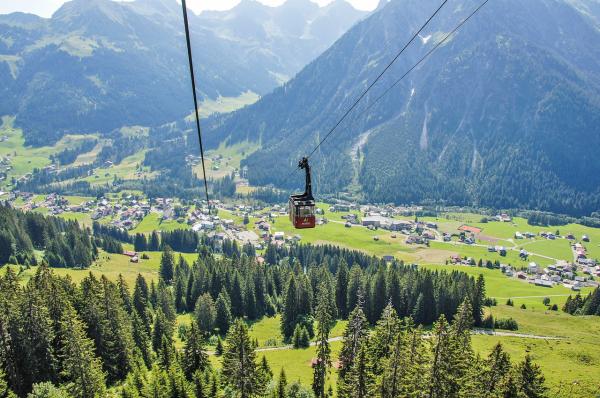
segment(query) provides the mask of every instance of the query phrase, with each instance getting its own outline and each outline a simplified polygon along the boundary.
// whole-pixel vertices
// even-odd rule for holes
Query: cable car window
[[[312,216],[313,214],[313,208],[309,206],[301,206],[299,210],[299,216],[304,217]]]

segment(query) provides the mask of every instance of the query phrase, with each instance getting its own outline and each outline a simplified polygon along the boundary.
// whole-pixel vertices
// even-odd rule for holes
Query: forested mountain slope
[[[596,158],[600,142],[600,32],[590,10],[597,10],[596,2],[584,2],[589,12],[564,0],[494,0],[428,60],[379,102],[363,114],[366,107],[480,3],[469,0],[454,0],[448,5],[338,130],[313,158],[318,190],[322,192],[339,192],[353,183],[360,183],[364,197],[370,201],[403,203],[429,201],[507,207],[537,208],[574,214],[587,214],[600,208],[600,163]],[[215,142],[228,136],[232,141],[261,140],[264,149],[247,158],[251,183],[290,187],[299,184],[286,178],[299,158],[311,151],[313,147],[440,3],[433,0],[393,0],[349,31],[326,52],[285,85],[255,104],[235,113],[210,120],[209,133]]]
[[[116,2],[108,0],[73,0],[66,3],[49,19],[18,13],[0,16],[0,115],[16,115],[16,126],[23,128],[28,143],[38,145],[56,141],[66,133],[105,132],[127,125],[151,126],[182,119],[194,109],[190,99],[189,78],[180,5],[174,0],[138,0],[131,2]],[[294,0],[274,9],[250,0],[244,0],[238,7],[230,11],[197,16],[189,14],[201,99],[217,100],[224,97],[237,97],[245,93],[266,94],[286,80],[326,49],[365,12],[354,10],[345,1],[322,9],[308,0]]]

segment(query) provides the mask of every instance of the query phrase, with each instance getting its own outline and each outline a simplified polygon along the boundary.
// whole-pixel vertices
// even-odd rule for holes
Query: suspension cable
[[[448,41],[451,37],[489,2],[489,0],[485,0],[469,15],[464,19],[449,33],[442,39],[436,43],[436,45],[421,58],[406,72],[389,87],[378,97],[362,111],[359,113],[358,117],[362,116],[384,97],[390,91],[396,86],[408,75],[421,64],[434,52],[443,44]]]
[[[395,56],[384,69],[376,78],[358,98],[331,129],[306,158],[310,158],[316,151],[328,138],[345,119],[366,95],[371,89],[383,76],[391,67],[396,61],[414,41],[446,4],[450,0],[444,0],[440,6],[436,10],[417,31],[398,53]]]
[[[192,84],[194,106],[196,126],[199,142],[203,174],[205,191],[207,204],[210,207],[208,187],[206,175],[206,171],[203,145],[201,131],[197,97],[195,77],[193,65],[193,61],[189,28],[186,0],[182,0],[182,4],[184,23],[186,38],[188,56],[191,82]]]

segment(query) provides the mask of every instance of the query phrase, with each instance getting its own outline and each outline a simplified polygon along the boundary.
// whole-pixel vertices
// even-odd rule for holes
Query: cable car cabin
[[[310,172],[310,168],[307,158],[303,158],[299,164],[299,168],[304,169],[306,176],[305,192],[302,194],[291,195],[289,201],[289,214],[290,220],[296,229],[300,229],[315,228],[316,223],[315,210],[315,201],[312,192],[312,188]]]

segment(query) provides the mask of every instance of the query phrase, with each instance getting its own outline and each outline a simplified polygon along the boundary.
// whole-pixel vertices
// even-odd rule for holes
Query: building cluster
[[[8,172],[12,171],[12,167],[11,160],[9,156],[0,156],[0,182],[5,181],[8,177]]]
[[[600,267],[596,266],[584,268],[576,264],[566,261],[559,260],[555,264],[544,267],[534,262],[530,262],[527,267],[521,270],[517,270],[510,266],[505,265],[501,265],[501,269],[504,274],[509,277],[514,277],[542,287],[551,287],[561,285],[575,291],[579,291],[584,287],[598,287],[599,283],[594,280],[594,277],[600,277]]]

